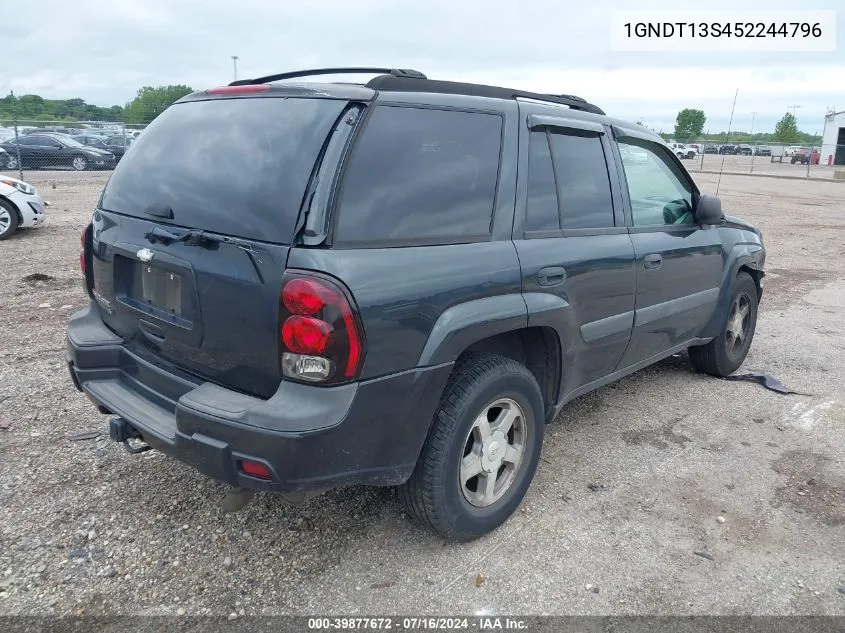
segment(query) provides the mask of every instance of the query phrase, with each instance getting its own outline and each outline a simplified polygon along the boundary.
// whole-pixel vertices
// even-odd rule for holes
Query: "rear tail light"
[[[312,383],[333,384],[354,380],[359,374],[363,358],[363,331],[359,315],[350,295],[339,283],[324,276],[313,273],[287,271],[283,276],[280,300],[280,362],[283,375],[290,379]]]
[[[80,268],[84,279],[83,286],[89,294],[92,284],[90,267],[91,265],[91,244],[93,227],[89,223],[82,232],[81,237],[81,246],[79,258]]]
[[[88,225],[82,232],[80,241],[81,243],[81,248],[79,258],[80,268],[84,277],[86,274],[87,244],[87,236],[90,225]]]

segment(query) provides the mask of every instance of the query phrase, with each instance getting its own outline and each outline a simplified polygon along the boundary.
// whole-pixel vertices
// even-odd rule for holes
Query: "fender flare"
[[[758,243],[740,243],[734,245],[729,253],[720,288],[719,297],[716,307],[702,334],[703,337],[714,337],[718,336],[724,323],[727,318],[733,290],[733,286],[740,268],[745,267],[762,273],[765,254],[763,246]]]
[[[466,348],[481,340],[495,335],[526,328],[528,324],[528,311],[521,293],[512,293],[472,300],[449,307],[436,320],[418,360],[417,366],[431,366],[455,361]]]

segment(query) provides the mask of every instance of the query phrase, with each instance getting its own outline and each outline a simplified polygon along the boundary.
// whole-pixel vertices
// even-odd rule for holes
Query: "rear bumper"
[[[281,381],[278,391],[267,401],[202,381],[152,358],[144,358],[124,347],[122,339],[103,325],[96,307],[92,306],[71,316],[67,339],[67,360],[72,380],[100,409],[118,415],[149,444],[214,478],[241,487],[282,492],[321,490],[349,484],[392,485],[405,481],[413,471],[442,390],[451,370],[451,364],[416,369],[373,380],[326,388]],[[265,464],[273,475],[271,480],[258,479],[240,472],[239,464],[243,459]]]

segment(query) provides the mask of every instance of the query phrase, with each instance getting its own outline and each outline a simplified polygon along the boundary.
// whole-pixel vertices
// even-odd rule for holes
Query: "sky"
[[[734,10],[749,9],[765,19],[766,11],[782,9],[837,9],[837,52],[700,52],[696,53],[618,52],[611,47],[611,12],[626,9],[701,9],[701,0],[555,0],[308,0],[75,0],[26,0],[5,13],[0,28],[5,55],[0,70],[0,94],[38,94],[50,98],[81,98],[96,105],[126,104],[143,85],[187,84],[198,89],[228,83],[233,77],[232,56],[237,54],[239,78],[303,68],[368,65],[419,69],[431,78],[488,83],[529,90],[581,95],[618,118],[640,121],[657,130],[672,130],[678,110],[685,107],[702,108],[707,116],[705,131],[727,130],[735,91],[739,89],[732,129],[758,131],[770,131],[786,110],[794,111],[803,132],[820,133],[825,112],[832,108],[845,111],[845,2],[841,0],[710,0],[706,8],[727,22]]]

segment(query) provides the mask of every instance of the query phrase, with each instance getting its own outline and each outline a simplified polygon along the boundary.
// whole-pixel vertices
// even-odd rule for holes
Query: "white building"
[[[845,165],[845,111],[841,111],[831,113],[825,116],[822,144],[822,148],[819,163],[822,165],[834,164],[839,165]]]

